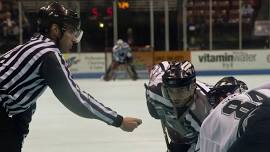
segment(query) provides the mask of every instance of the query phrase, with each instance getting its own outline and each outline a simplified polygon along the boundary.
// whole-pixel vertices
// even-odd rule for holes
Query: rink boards
[[[134,58],[133,63],[138,73],[140,78],[147,78],[149,71],[153,65],[165,60],[190,60],[194,65],[198,75],[230,75],[261,74],[270,74],[270,50],[225,50],[221,51],[170,51],[168,52],[164,51],[140,52],[134,51],[133,54]],[[105,71],[109,66],[112,60],[111,53],[74,53],[70,54],[65,54],[64,56],[70,66],[70,70],[75,78],[99,78],[103,75]],[[127,74],[124,68],[120,68],[117,72],[117,78],[128,78]]]

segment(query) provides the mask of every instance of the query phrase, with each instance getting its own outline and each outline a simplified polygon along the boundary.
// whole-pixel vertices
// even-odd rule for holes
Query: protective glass
[[[187,103],[191,101],[193,97],[195,89],[195,85],[188,85],[190,86],[186,86],[174,88],[164,87],[163,91],[166,97],[170,100],[171,100],[172,104],[177,107],[181,107],[187,105]]]

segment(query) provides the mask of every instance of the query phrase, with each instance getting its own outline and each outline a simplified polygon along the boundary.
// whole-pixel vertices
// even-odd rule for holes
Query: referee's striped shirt
[[[47,86],[49,86],[58,99],[71,111],[82,117],[99,119],[107,123],[107,124],[119,127],[121,124],[123,117],[114,111],[100,103],[89,94],[79,88],[73,80],[70,72],[67,68],[67,65],[55,43],[42,35],[35,35],[31,40],[24,44],[16,47],[0,57],[0,104],[10,116],[23,112],[36,102],[37,98],[44,92]]]

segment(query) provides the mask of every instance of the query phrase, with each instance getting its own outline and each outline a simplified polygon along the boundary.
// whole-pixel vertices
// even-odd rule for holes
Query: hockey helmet
[[[116,43],[116,45],[121,46],[125,43],[124,42],[122,39],[118,39]]]
[[[162,80],[163,84],[161,88],[162,88],[162,92],[163,96],[170,100],[174,106],[179,107],[181,107],[189,105],[193,99],[196,87],[196,76],[194,66],[189,61],[177,62],[173,61],[169,63],[170,67],[167,69],[162,77]]]
[[[60,28],[62,32],[68,30],[74,34],[75,38],[74,42],[75,41],[77,43],[81,40],[83,32],[80,28],[80,23],[81,25],[80,19],[77,13],[69,9],[66,9],[64,6],[57,2],[53,2],[48,5],[40,8],[38,15],[38,23],[37,21],[38,27],[38,31],[43,34],[48,34],[50,26],[53,24],[57,24]]]
[[[235,93],[240,93],[246,91],[244,90],[248,90],[248,86],[244,82],[233,77],[224,77],[216,83],[212,89],[208,92],[208,96],[210,104],[214,107],[216,106],[224,99],[228,96]]]

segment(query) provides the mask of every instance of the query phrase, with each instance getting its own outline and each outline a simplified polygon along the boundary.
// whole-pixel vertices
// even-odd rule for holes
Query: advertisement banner
[[[170,61],[174,60],[178,61],[189,60],[191,59],[190,52],[188,51],[171,51],[167,52],[163,51],[155,51],[154,54],[154,64],[157,64],[163,61]]]
[[[194,65],[195,65],[197,71],[198,70],[253,70],[270,69],[270,50],[230,50],[228,51],[195,51],[191,52],[191,60]]]
[[[71,53],[67,54],[64,54],[64,58],[65,58],[71,72],[74,73],[90,73],[97,72],[97,73],[106,71],[105,70],[105,54],[103,53]]]
[[[134,58],[133,63],[137,70],[146,70],[152,67],[153,61],[153,52],[133,52],[133,56]]]

